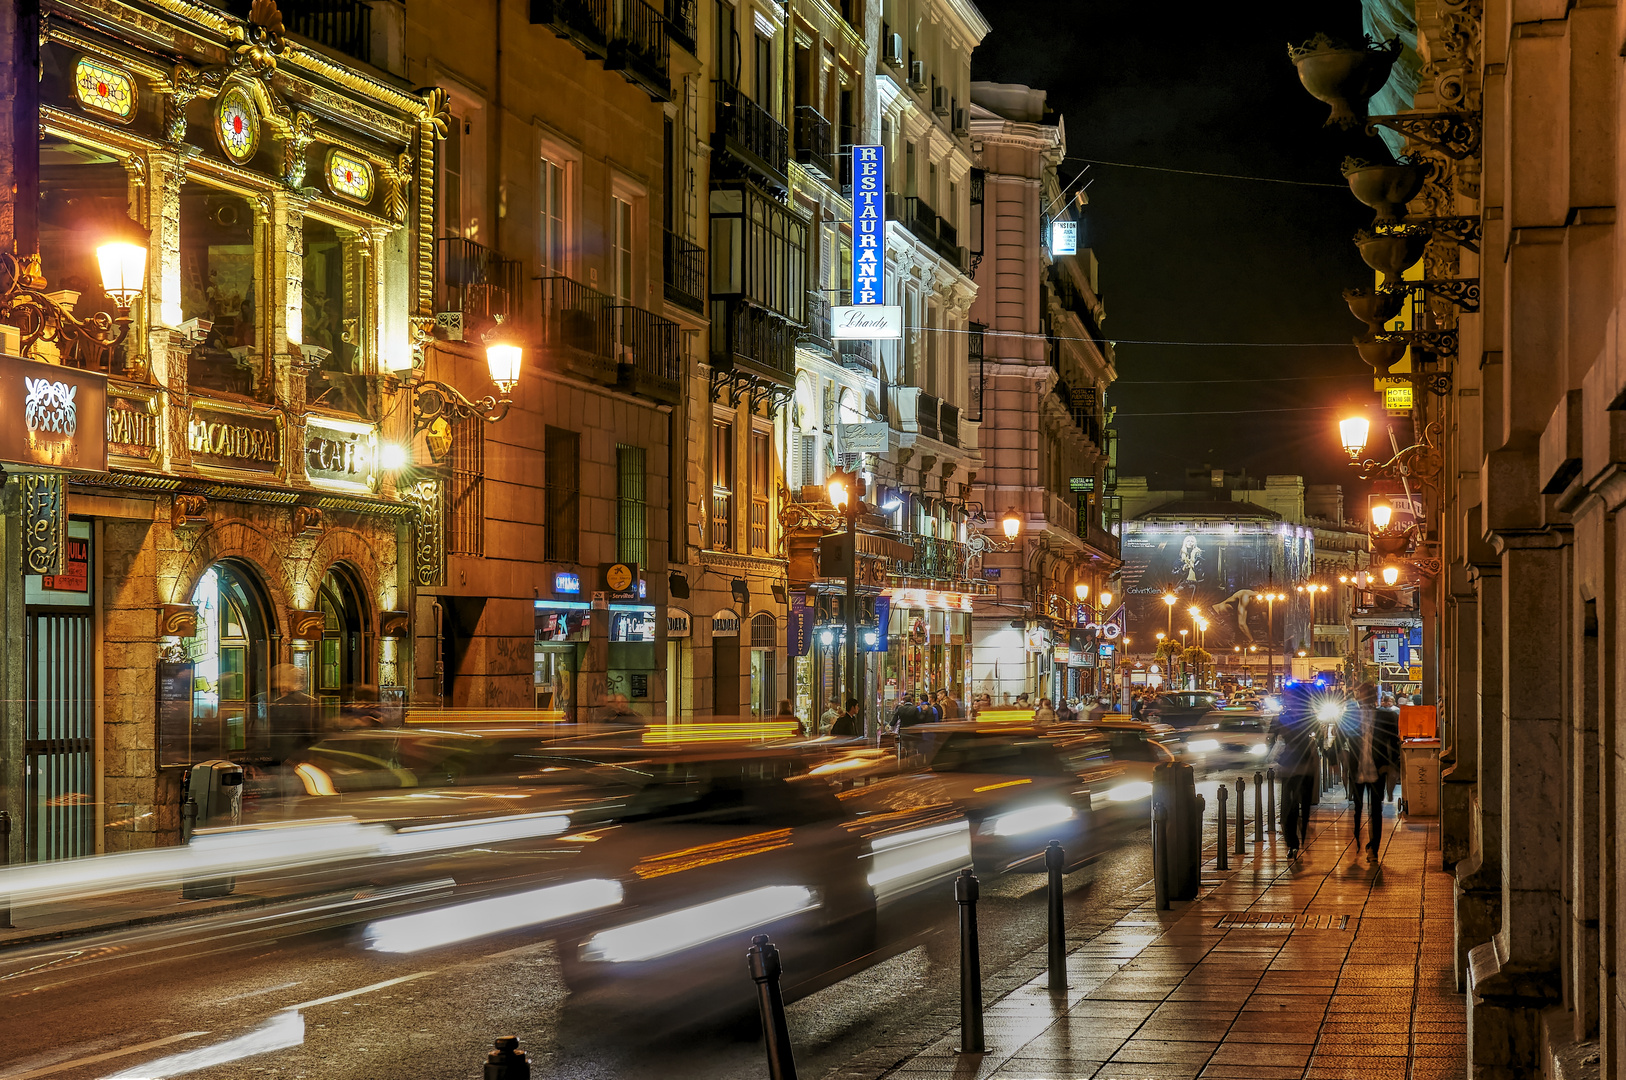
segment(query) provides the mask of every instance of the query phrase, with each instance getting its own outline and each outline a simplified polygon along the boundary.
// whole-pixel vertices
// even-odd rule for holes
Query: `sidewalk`
[[[1346,804],[1332,795],[1312,815],[1311,840],[1297,863],[1289,867],[1281,839],[1254,845],[1250,821],[1243,865],[1222,873],[1206,863],[1200,898],[1159,913],[1149,895],[1109,930],[1071,949],[1068,961],[1070,990],[1065,1002],[1048,994],[1042,949],[1024,973],[1033,977],[997,999],[990,995],[986,1012],[986,1054],[956,1055],[957,1028],[918,1054],[881,1071],[895,1080],[1014,1078],[1020,1080],[1186,1080],[1223,1076],[1256,1080],[1428,1080],[1465,1075],[1465,1000],[1453,990],[1452,878],[1439,868],[1438,821],[1386,822],[1381,866],[1369,867],[1351,840]],[[836,1074],[846,1080],[866,1071],[855,1061]],[[1210,812],[1204,833],[1212,846],[1214,822]]]

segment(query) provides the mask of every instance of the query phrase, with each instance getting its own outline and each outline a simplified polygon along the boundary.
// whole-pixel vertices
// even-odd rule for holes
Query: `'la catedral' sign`
[[[188,445],[195,463],[203,466],[261,473],[278,473],[283,465],[282,419],[279,414],[233,411],[196,403],[192,409],[187,428]]]
[[[0,354],[0,461],[44,468],[101,471],[107,470],[106,407],[106,379],[99,374]]]

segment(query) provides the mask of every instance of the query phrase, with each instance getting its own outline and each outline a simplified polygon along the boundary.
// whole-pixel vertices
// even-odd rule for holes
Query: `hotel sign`
[[[50,469],[107,471],[106,408],[106,378],[100,374],[0,354],[0,462]]]
[[[283,425],[281,415],[256,412],[240,412],[198,404],[193,406],[187,428],[188,447],[196,464],[208,467],[272,474],[280,472],[283,462]]]
[[[885,220],[884,147],[876,145],[855,145],[852,149],[853,250],[852,305],[882,305],[884,292]]]

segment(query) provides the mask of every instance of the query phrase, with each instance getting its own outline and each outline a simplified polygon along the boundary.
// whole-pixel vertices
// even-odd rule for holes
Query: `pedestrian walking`
[[[961,713],[958,702],[953,699],[945,689],[939,692],[939,708],[942,720],[946,721],[960,719]]]
[[[1057,715],[1050,699],[1046,697],[1041,699],[1035,714],[1035,722],[1042,724],[1056,723]]]
[[[1290,861],[1296,859],[1307,838],[1309,810],[1318,768],[1317,741],[1319,729],[1309,688],[1293,683],[1282,693],[1282,706],[1270,735],[1276,771],[1282,787],[1282,827]]]
[[[862,733],[862,727],[859,716],[859,704],[856,698],[848,698],[843,713],[831,724],[828,734],[833,737],[846,738],[856,737]]]
[[[1371,684],[1362,684],[1356,688],[1356,715],[1353,730],[1342,729],[1342,757],[1345,780],[1352,801],[1353,835],[1357,847],[1361,846],[1363,809],[1368,822],[1367,863],[1377,863],[1379,855],[1384,801],[1389,788],[1389,777],[1397,772],[1399,759],[1398,710],[1378,707],[1377,689]]]
[[[920,710],[916,707],[912,693],[906,692],[901,695],[892,717],[892,725],[894,729],[900,731],[904,728],[922,723],[923,719]]]
[[[1078,714],[1072,703],[1068,701],[1064,698],[1057,710],[1057,721],[1060,723],[1070,723],[1078,720]]]

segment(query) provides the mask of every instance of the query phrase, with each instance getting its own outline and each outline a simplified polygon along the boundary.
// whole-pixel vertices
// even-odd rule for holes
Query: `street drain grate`
[[[1215,924],[1217,928],[1245,930],[1290,930],[1309,929],[1348,930],[1349,915],[1313,915],[1303,914],[1288,918],[1282,913],[1254,912],[1237,912],[1224,914]]]

